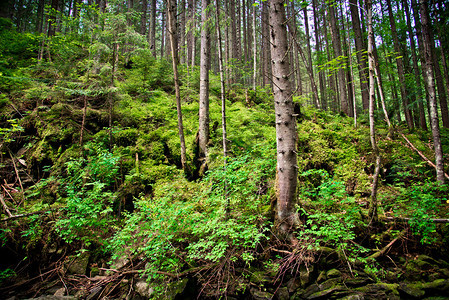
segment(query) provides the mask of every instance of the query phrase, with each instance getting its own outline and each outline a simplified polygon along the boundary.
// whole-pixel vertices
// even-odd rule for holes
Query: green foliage
[[[430,219],[437,217],[441,206],[444,203],[448,200],[449,188],[447,185],[441,185],[434,181],[428,181],[420,184],[416,183],[414,184],[407,189],[404,189],[399,201],[403,201],[406,200],[410,202],[410,206],[408,209],[411,217],[409,224],[413,232],[421,237],[421,243],[426,244],[432,244],[436,242],[436,224]]]
[[[112,219],[111,217],[112,207],[115,197],[114,193],[109,190],[114,182],[118,169],[117,165],[119,158],[96,144],[88,144],[85,146],[89,159],[80,158],[72,160],[66,163],[67,167],[67,177],[63,181],[65,193],[68,195],[65,199],[67,205],[64,209],[64,216],[56,221],[56,229],[59,234],[65,241],[70,243],[79,239],[85,246],[89,246],[92,242],[102,246],[104,237],[108,235]]]
[[[13,270],[9,268],[0,271],[0,284],[2,284],[6,281],[12,277],[16,276],[16,272]]]
[[[208,172],[201,184],[189,183],[179,175],[173,175],[172,180],[160,179],[153,185],[154,195],[151,199],[141,198],[137,203],[137,212],[129,215],[124,226],[110,241],[110,249],[117,257],[124,254],[130,255],[143,252],[150,262],[146,267],[150,278],[159,279],[163,277],[155,271],[178,272],[200,263],[221,261],[227,259],[249,263],[256,257],[256,246],[266,238],[265,229],[267,219],[263,215],[265,206],[269,205],[266,180],[274,175],[275,159],[264,159],[261,154],[274,157],[272,149],[259,149],[236,158],[230,158],[226,167],[218,167]]]

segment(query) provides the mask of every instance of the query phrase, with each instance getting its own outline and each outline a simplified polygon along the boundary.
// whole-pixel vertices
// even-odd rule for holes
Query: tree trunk
[[[420,6],[419,12],[421,17],[423,44],[425,64],[423,67],[425,70],[425,79],[427,86],[428,94],[429,92],[430,116],[431,126],[435,151],[436,167],[436,179],[442,184],[444,184],[443,154],[440,136],[439,123],[437,109],[435,86],[433,75],[434,68],[433,64],[431,38],[430,29],[430,22],[427,9],[427,4],[425,0],[419,0]]]
[[[366,72],[367,68],[366,59],[366,55],[364,55],[365,48],[364,46],[361,28],[360,23],[360,19],[357,4],[357,0],[349,0],[350,9],[352,22],[352,26],[354,33],[354,37],[359,74],[363,110],[369,110],[369,92],[367,76]]]
[[[427,131],[427,126],[424,108],[423,101],[423,96],[421,91],[422,83],[421,78],[419,72],[418,62],[418,58],[416,54],[416,47],[415,40],[413,34],[411,22],[410,11],[408,5],[408,0],[402,0],[404,8],[406,14],[406,18],[409,41],[411,49],[412,60],[416,87],[417,85],[416,91],[418,99],[419,121],[419,127]]]
[[[185,173],[186,171],[186,148],[183,129],[183,125],[181,105],[181,101],[179,81],[178,68],[178,60],[176,48],[177,46],[176,26],[175,17],[176,5],[175,0],[167,0],[167,16],[168,30],[170,37],[170,43],[172,60],[172,64],[174,76],[175,91],[176,99],[177,110],[178,126],[178,132],[180,140],[181,152],[181,165]]]
[[[270,11],[269,15],[271,50],[272,70],[273,92],[275,105],[276,123],[277,151],[277,222],[279,232],[285,234],[291,231],[292,227],[299,223],[294,205],[296,198],[297,174],[296,141],[296,119],[294,114],[293,107],[291,84],[289,78],[290,70],[286,53],[288,49],[286,20],[283,0],[269,0]]]
[[[322,51],[321,46],[321,39],[319,33],[319,21],[317,11],[317,2],[316,0],[312,0],[313,13],[314,17],[315,31],[315,41],[316,45],[315,52],[319,54]],[[325,84],[324,71],[320,71],[319,73],[318,71],[318,77],[319,81],[320,91],[321,106],[325,111],[327,108],[327,101],[326,97]],[[321,63],[319,59],[318,60],[318,64],[320,64]]]
[[[334,5],[336,5],[334,0],[328,4],[329,9],[330,25],[332,40],[332,44],[334,51],[335,58],[342,58],[343,56],[340,37],[339,31],[337,26],[336,15]],[[337,74],[338,84],[338,88],[340,103],[340,110],[347,115],[350,113],[348,100],[347,97],[346,87],[345,72],[343,66],[345,64],[339,64]]]
[[[408,95],[406,88],[404,66],[402,56],[402,51],[401,51],[397,32],[396,28],[396,24],[393,13],[391,4],[391,0],[386,0],[390,23],[392,36],[393,38],[394,49],[396,53],[396,59],[400,88],[401,95],[406,122],[409,129],[413,129],[414,125],[411,113],[409,106]]]
[[[369,113],[370,135],[370,139],[373,151],[376,157],[376,162],[375,169],[373,177],[373,183],[372,187],[370,203],[369,208],[369,213],[370,223],[378,223],[377,202],[377,194],[378,180],[380,169],[381,159],[379,151],[376,140],[375,124],[374,113],[374,106],[375,98],[374,100],[375,90],[375,81],[374,77],[375,69],[375,61],[373,52],[374,38],[372,23],[372,0],[367,0],[366,3],[367,16],[368,28],[368,51],[369,73],[369,105]]]
[[[157,55],[156,44],[156,13],[157,15],[156,8],[156,1],[158,0],[151,0],[151,11],[150,30],[150,35],[149,39],[150,43],[150,48],[152,51],[153,57],[155,57],[155,59]]]
[[[199,128],[198,137],[199,155],[198,159],[201,166],[200,175],[205,175],[201,170],[206,170],[207,148],[209,140],[209,80],[210,58],[210,35],[208,23],[209,17],[208,6],[211,0],[202,0],[201,27],[200,74],[199,108]]]
[[[179,25],[179,30],[180,42],[178,46],[178,48],[180,59],[181,64],[185,64],[186,62],[186,51],[185,47],[186,39],[186,10],[185,8],[186,4],[186,0],[181,0],[178,9],[179,7],[179,11],[178,13],[180,18],[178,19],[180,20]]]
[[[147,9],[148,3],[147,5],[147,0],[142,0],[142,4],[141,19],[140,33],[145,36],[147,31]]]
[[[261,64],[262,68],[261,75],[263,79],[262,84],[264,86],[271,84],[270,77],[271,71],[270,56],[271,58],[270,49],[270,45],[269,26],[268,21],[269,23],[268,10],[268,5],[265,0],[262,4],[261,24],[262,36],[261,38],[262,42],[262,47],[261,51],[262,57],[262,62]]]

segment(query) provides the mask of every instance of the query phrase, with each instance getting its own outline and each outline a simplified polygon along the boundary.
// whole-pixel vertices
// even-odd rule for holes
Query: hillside
[[[373,223],[367,218],[375,161],[370,143],[368,117],[361,115],[355,128],[353,119],[336,112],[319,110],[308,105],[309,99],[294,97],[295,107],[301,111],[297,119],[298,182],[297,209],[302,224],[292,230],[294,237],[290,241],[277,236],[274,214],[276,195],[276,139],[273,97],[269,88],[250,89],[237,85],[231,86],[226,95],[228,154],[225,162],[222,152],[220,85],[218,73],[210,76],[210,140],[206,171],[199,168],[197,143],[199,98],[199,69],[181,65],[181,93],[188,168],[182,171],[171,63],[164,59],[154,59],[149,50],[138,49],[116,68],[111,84],[111,65],[85,44],[65,36],[56,39],[51,61],[35,61],[39,40],[31,34],[20,34],[4,25],[1,38],[15,43],[4,43],[0,65],[0,132],[2,203],[0,273],[0,297],[22,299],[50,295],[87,299],[165,299],[223,298],[234,299],[362,299],[445,299],[449,291],[449,213],[448,186],[435,183],[435,170],[401,137],[402,132],[420,153],[432,160],[434,156],[431,133],[420,129],[409,131],[403,123],[388,129],[379,115],[376,125],[382,161],[378,201],[379,222]],[[449,153],[449,131],[442,129],[443,153]],[[446,174],[449,159],[445,154]]]

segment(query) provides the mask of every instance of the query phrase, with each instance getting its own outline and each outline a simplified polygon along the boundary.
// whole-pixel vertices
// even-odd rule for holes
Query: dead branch
[[[0,193],[0,201],[3,206],[3,207],[5,211],[9,217],[12,217],[12,215],[4,200],[3,194]]]
[[[431,166],[436,169],[436,165],[431,161],[419,150],[415,147],[405,135],[401,132],[399,132],[402,137],[403,137],[410,147],[411,148],[417,152],[423,159],[424,160]],[[449,175],[445,173],[444,172],[444,176],[448,179],[449,179]]]
[[[408,221],[413,219],[414,218],[406,217],[383,217],[382,219],[387,222],[408,222]],[[449,219],[432,218],[428,220],[434,223],[449,223]]]
[[[8,150],[9,153],[12,161],[13,163],[14,169],[20,185],[22,193],[22,202],[20,202],[18,206],[25,202],[24,188],[23,187],[21,179],[19,175],[18,170],[16,166],[15,159],[11,152],[11,151]]]
[[[393,239],[393,240],[380,250],[376,252],[368,257],[367,256],[367,260],[373,260],[379,257],[384,255],[391,247],[396,241],[400,239],[405,235],[406,231],[407,230],[404,230],[400,232],[397,237]]]

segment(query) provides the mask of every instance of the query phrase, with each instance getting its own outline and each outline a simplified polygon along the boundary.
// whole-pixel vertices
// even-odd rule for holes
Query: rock
[[[103,289],[101,286],[97,286],[93,288],[90,293],[89,296],[87,296],[86,300],[90,300],[97,299]]]
[[[373,284],[369,284],[365,286],[354,289],[359,292],[363,293],[364,296],[370,299],[372,298],[387,299],[400,299],[398,290],[399,286],[398,284],[377,283]]]
[[[57,290],[56,291],[54,294],[54,296],[64,296],[66,292],[66,290],[63,286],[62,288],[60,288]]]
[[[251,288],[250,291],[251,294],[255,300],[270,300],[273,298],[273,294],[270,293],[265,291],[260,291],[260,290],[255,288]]]
[[[353,295],[349,295],[340,299],[341,300],[363,300],[365,299],[363,295],[359,294],[351,294]]]
[[[73,274],[87,275],[86,274],[86,272],[90,256],[90,252],[86,251],[84,252],[83,252],[78,255],[69,257],[69,262],[67,268],[68,274],[72,275]]]
[[[415,284],[409,284],[403,283],[399,285],[399,290],[403,292],[407,295],[416,298],[420,298],[424,296],[425,292],[424,290],[420,288],[422,286]]]
[[[62,296],[48,295],[44,295],[37,298],[30,298],[26,300],[75,300],[79,299],[79,298],[72,296]]]
[[[185,289],[189,280],[188,278],[184,278],[184,279],[169,283],[167,287],[167,290],[165,294],[161,299],[166,300],[174,300],[177,295],[182,293]]]
[[[301,287],[301,280],[299,278],[295,277],[291,279],[287,282],[287,289],[289,293],[293,293],[298,289]]]
[[[300,272],[300,279],[301,287],[304,287],[309,284],[311,275],[314,269],[312,265],[307,267],[304,265],[302,265],[301,264],[299,274]]]
[[[122,256],[114,260],[114,261],[111,266],[112,269],[116,269],[117,270],[122,268],[131,261],[129,259],[127,256]]]
[[[289,299],[290,295],[287,287],[282,287],[277,290],[276,295],[277,299],[282,300]]]
[[[327,280],[327,276],[326,273],[327,275],[326,271],[321,271],[316,280],[317,283],[320,283],[326,280]]]
[[[141,296],[146,298],[150,298],[153,293],[154,293],[154,289],[151,287],[149,283],[147,283],[145,279],[140,279],[134,284],[134,288],[137,293]]]
[[[327,278],[340,278],[342,274],[338,269],[332,269],[327,272]]]

